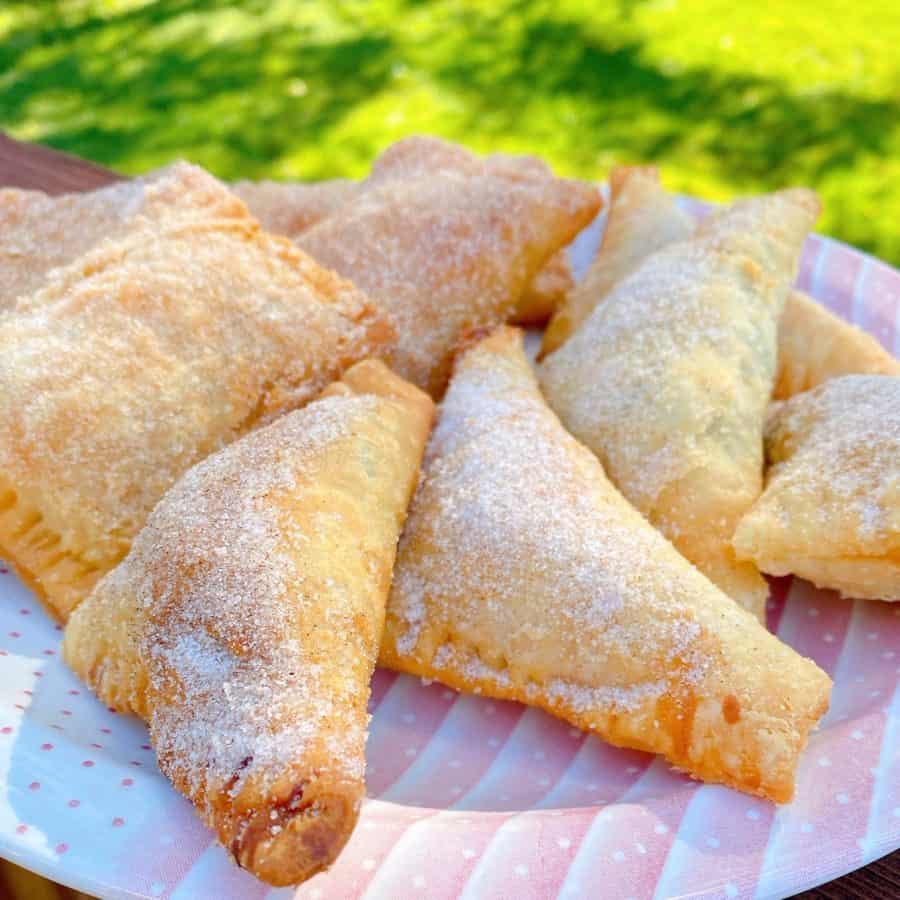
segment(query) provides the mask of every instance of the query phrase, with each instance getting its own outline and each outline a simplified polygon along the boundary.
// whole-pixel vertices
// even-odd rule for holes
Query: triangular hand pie
[[[187,468],[267,418],[308,402],[353,362],[389,350],[393,332],[383,313],[352,285],[325,271],[286,240],[264,234],[245,211],[243,219],[178,219],[166,225],[143,220],[125,238],[106,242],[67,268],[56,270],[45,287],[0,320],[0,551],[62,619],[124,554],[156,502]]]
[[[766,450],[770,462],[765,491],[738,526],[733,542],[739,557],[752,560],[764,571],[779,575],[793,573],[813,582],[820,587],[836,589],[846,596],[900,601],[900,376],[850,375],[828,380],[815,389],[772,406],[766,430]]]
[[[762,429],[775,375],[777,324],[804,239],[819,209],[811,192],[795,190],[737,203],[708,219],[695,237],[660,249],[616,286],[568,341],[540,365],[539,376],[549,402],[571,432],[597,454],[613,482],[682,553],[727,593],[761,618],[768,587],[753,565],[735,560],[730,541],[738,521],[762,492]]]
[[[778,801],[791,799],[796,763],[810,729],[827,707],[831,680],[818,667],[783,644],[690,565],[612,486],[595,456],[568,434],[544,401],[523,352],[520,332],[503,328],[460,356],[423,462],[423,473],[398,550],[380,659],[382,664],[477,693],[537,705],[618,745],[656,752],[696,778],[722,783]]]
[[[483,174],[489,172],[513,179],[553,179],[552,173],[545,163],[534,157],[497,154],[481,159],[459,145],[433,137],[413,136],[392,145],[375,161],[371,175],[362,182],[340,179],[311,183],[260,181],[240,181],[232,187],[267,230],[296,239],[305,231],[356,199],[362,191],[385,181],[424,177],[443,170],[463,174]],[[546,321],[574,284],[567,254],[560,250],[525,288],[513,318],[522,324],[540,324]]]
[[[678,208],[673,197],[661,187],[657,168],[653,167],[616,167],[610,174],[610,197],[606,224],[600,248],[583,280],[570,293],[547,327],[541,348],[544,355],[553,352],[576,330],[617,283],[632,271],[648,256],[670,243],[688,238],[695,229],[693,218]]]
[[[319,400],[252,433],[192,468],[162,499],[121,564],[101,581],[69,621],[64,642],[65,660],[108,703],[146,718],[162,770],[189,799],[238,863],[271,884],[296,884],[331,864],[351,833],[363,798],[368,700],[398,537],[415,484],[433,413],[432,400],[375,361],[356,365]]]
[[[525,288],[541,267],[592,219],[600,204],[599,192],[592,185],[545,176],[515,176],[479,160],[473,171],[444,167],[419,175],[418,161],[389,161],[373,173],[373,182],[355,201],[300,236],[298,243],[318,261],[351,280],[394,315],[398,332],[398,346],[392,360],[398,372],[437,397],[446,385],[454,343],[464,330],[492,325],[512,316]],[[398,171],[410,171],[409,177],[399,177]]]
[[[788,296],[779,326],[778,374],[773,394],[774,399],[782,400],[817,386],[830,378],[848,374],[873,374],[900,375],[900,363],[875,338],[840,318],[802,292],[794,290]]]
[[[12,308],[16,300],[42,287],[52,269],[69,264],[107,238],[119,236],[140,217],[158,221],[170,220],[175,216],[192,216],[217,218],[246,217],[246,207],[223,184],[197,166],[179,162],[141,177],[89,192],[50,196],[42,192],[7,188],[0,191],[0,309]]]

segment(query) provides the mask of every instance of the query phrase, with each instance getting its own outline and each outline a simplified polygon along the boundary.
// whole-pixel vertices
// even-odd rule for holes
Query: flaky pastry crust
[[[563,344],[613,288],[648,256],[670,243],[688,238],[694,230],[694,222],[688,214],[680,210],[671,196],[661,186],[656,167],[623,167],[615,167],[610,174],[610,197],[605,228],[600,248],[583,280],[570,292],[551,320],[544,334],[541,350],[542,355],[549,354]]]
[[[384,313],[349,283],[324,270],[285,239],[266,235],[246,213],[242,219],[176,218],[167,224],[141,220],[124,238],[104,243],[68,267],[52,272],[46,285],[0,322],[0,550],[27,579],[59,618],[64,619],[93,583],[121,559],[155,503],[188,467],[264,420],[306,403],[356,360],[388,351],[394,333]]]
[[[691,566],[613,487],[595,456],[568,434],[544,402],[524,354],[520,333],[503,328],[460,356],[423,464],[423,473],[399,547],[380,658],[382,664],[477,693],[536,705],[613,743],[657,753],[693,776],[785,803],[792,796],[795,768],[809,731],[827,707],[831,679],[812,662],[797,655]]]
[[[374,360],[355,365],[317,401],[250,434],[189,470],[161,500],[122,563],[104,578],[67,624],[64,645],[66,662],[108,703],[146,718],[161,769],[190,801],[237,863],[272,885],[297,884],[331,864],[355,826],[364,792],[367,704],[396,549],[433,415],[432,400]]]
[[[772,398],[783,400],[824,383],[828,379],[847,374],[873,374],[900,375],[900,362],[881,346],[875,338],[837,316],[801,291],[793,290],[788,296],[779,326],[778,372]]]
[[[574,435],[597,454],[613,482],[682,552],[724,591],[762,618],[767,586],[753,565],[735,559],[730,543],[735,526],[762,491],[762,428],[775,374],[777,324],[805,237],[819,208],[813,193],[797,190],[739,202],[707,219],[694,238],[670,244],[655,253],[614,288],[568,341],[541,364],[538,377],[551,405]]]
[[[178,162],[140,177],[89,192],[50,196],[42,192],[7,188],[0,190],[0,310],[13,308],[19,298],[26,298],[44,285],[51,270],[68,265],[106,239],[120,236],[139,219],[170,221],[174,216],[216,218],[246,218],[247,212],[243,203],[220,182],[199,167],[183,162]]]
[[[395,145],[375,166],[367,189],[351,204],[300,236],[298,243],[318,261],[345,276],[386,307],[397,323],[398,343],[392,362],[399,373],[438,397],[446,384],[454,344],[462,331],[494,325],[512,316],[525,288],[541,267],[593,218],[601,201],[595,186],[535,174],[540,162],[488,164],[451,145],[454,161],[460,153],[473,162],[435,165],[432,149],[421,149],[421,139]],[[527,175],[508,175],[507,166],[526,167]]]
[[[900,377],[885,375],[848,375],[827,380],[818,387],[771,407],[766,430],[766,449],[769,462],[765,491],[738,525],[733,541],[739,557],[753,561],[764,571],[779,575],[792,573],[851,597],[900,601]]]

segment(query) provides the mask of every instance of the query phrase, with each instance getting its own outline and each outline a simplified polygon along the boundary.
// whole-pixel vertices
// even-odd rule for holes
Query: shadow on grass
[[[252,36],[224,41],[205,40],[202,15],[228,13],[233,4],[211,0],[173,0],[164,4],[149,4],[109,18],[88,17],[70,23],[55,13],[59,4],[47,3],[48,13],[39,30],[15,30],[0,47],[0,72],[14,72],[27,56],[29,63],[4,91],[0,124],[13,128],[35,114],[35,107],[49,125],[42,142],[113,166],[136,145],[161,157],[208,157],[222,176],[265,170],[269,161],[301,142],[313,142],[359,103],[380,91],[391,75],[392,42],[388,36],[363,34],[325,44],[313,42],[308,28],[260,32]],[[264,15],[267,2],[243,2],[242,12]],[[299,87],[293,96],[285,88],[291,80]],[[171,29],[180,19],[187,27]],[[36,50],[42,62],[31,62]],[[84,109],[102,113],[84,116]],[[317,89],[305,88],[308,78]]]
[[[671,161],[683,170],[705,173],[739,191],[791,183],[815,184],[893,152],[900,120],[900,99],[877,100],[836,88],[804,93],[763,77],[725,72],[700,64],[676,70],[651,57],[629,23],[640,0],[620,0],[617,27],[601,32],[544,4],[515,0],[460,8],[445,20],[432,18],[420,30],[408,24],[430,13],[424,0],[378,0],[382,24],[374,27],[357,5],[339,0],[307,6],[337,20],[338,27],[322,30],[314,12],[290,28],[275,24],[267,0],[166,0],[99,17],[66,3],[42,2],[40,17],[11,28],[0,45],[0,125],[27,136],[29,123],[39,122],[38,138],[52,145],[125,170],[184,155],[225,177],[260,176],[300,147],[325,147],[307,176],[348,175],[347,165],[359,167],[398,131],[376,114],[339,131],[354,111],[383,94],[393,103],[396,70],[409,68],[434,95],[454,99],[446,134],[502,144],[512,137],[545,138],[574,173],[596,175],[598,159]],[[845,236],[873,249],[886,249],[879,241],[897,238],[887,225],[876,225],[857,213]],[[853,206],[853,183],[848,180],[843,200]]]
[[[646,60],[641,43],[609,44],[589,34],[576,22],[544,21],[530,23],[513,39],[491,51],[505,61],[503,66],[471,66],[467,60],[451,61],[438,70],[438,78],[466,96],[466,110],[473,129],[488,126],[499,135],[515,130],[534,104],[545,99],[574,100],[579,110],[572,138],[573,156],[589,161],[600,147],[615,147],[620,158],[640,160],[663,160],[674,151],[697,153],[733,175],[732,181],[773,182],[817,181],[830,170],[851,166],[860,155],[883,153],[900,121],[900,100],[883,101],[864,98],[836,89],[800,95],[788,92],[776,82],[752,76],[727,74],[700,66],[669,72]],[[469,39],[478,46],[488,47],[499,32],[499,21],[485,16]],[[559,128],[572,127],[560,120]]]

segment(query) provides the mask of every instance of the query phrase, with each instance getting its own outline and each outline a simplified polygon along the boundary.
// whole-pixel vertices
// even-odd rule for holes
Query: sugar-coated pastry
[[[811,298],[799,291],[793,290],[788,296],[779,327],[778,373],[773,394],[774,399],[782,400],[817,386],[830,378],[848,374],[881,374],[900,375],[900,362],[887,351],[874,337],[838,317]]]
[[[375,162],[366,184],[371,185],[395,178],[408,179],[443,171],[471,174],[490,173],[514,180],[546,180],[554,177],[551,169],[544,161],[535,156],[495,153],[483,158],[476,156],[463,146],[432,136],[416,135],[397,142],[388,147]],[[575,285],[566,250],[559,250],[526,286],[511,319],[518,325],[541,325],[547,321]]]
[[[827,708],[831,681],[825,673],[776,638],[693,567],[613,487],[595,456],[568,434],[543,400],[515,329],[501,329],[463,354],[458,361],[423,463],[422,476],[399,547],[380,658],[380,663],[465,690],[536,705],[617,745],[658,753],[689,774],[784,803],[792,797],[796,764],[810,729]]]
[[[497,154],[481,159],[459,145],[433,137],[415,136],[390,145],[375,162],[370,176],[362,182],[342,179],[311,183],[260,181],[241,181],[233,186],[235,193],[246,202],[250,210],[267,230],[296,239],[304,232],[359,196],[362,191],[394,179],[410,180],[443,171],[465,174],[484,174],[488,172],[515,180],[528,179],[548,180],[554,178],[549,167],[536,157]],[[567,254],[560,250],[524,289],[514,319],[523,324],[538,325],[546,321],[574,284]]]
[[[849,375],[830,379],[814,389],[772,406],[766,428],[766,450],[770,465],[763,494],[738,525],[733,543],[740,558],[751,560],[765,572],[780,575],[792,573],[851,597],[900,601],[900,377],[885,375]]]
[[[573,434],[597,454],[614,484],[683,554],[729,595],[762,618],[768,587],[752,563],[736,561],[730,542],[737,524],[762,491],[762,434],[776,366],[776,327],[804,239],[817,214],[818,202],[810,191],[792,190],[737,203],[705,221],[696,237],[668,245],[651,256],[613,289],[568,341],[543,361],[538,374],[550,404]]]
[[[220,182],[197,166],[180,162],[130,181],[124,181],[90,192],[50,196],[42,192],[7,188],[0,190],[0,309],[10,309],[20,297],[29,295],[45,284],[49,270],[69,264],[107,238],[119,236],[139,217],[162,221],[180,215],[226,218],[247,216],[244,204]]]
[[[558,348],[581,324],[612,289],[648,256],[670,243],[688,238],[695,229],[693,218],[678,208],[673,197],[666,192],[660,184],[658,170],[654,167],[616,167],[610,174],[610,197],[606,224],[600,248],[582,282],[569,293],[549,324],[543,338],[542,354],[547,354]]]
[[[418,175],[410,162],[409,177],[372,173],[375,181],[355,201],[301,235],[297,243],[322,264],[350,279],[391,313],[397,325],[398,343],[392,361],[399,374],[438,397],[446,384],[453,348],[463,330],[490,326],[512,316],[525,288],[541,267],[592,219],[600,204],[599,192],[589,184],[548,177],[510,177],[483,163],[473,173],[448,167]],[[403,171],[398,162],[392,170]]]
[[[189,470],[162,499],[121,564],[105,577],[68,623],[64,647],[66,660],[107,702],[146,718],[161,769],[188,798],[237,863],[272,885],[296,884],[330,865],[355,826],[363,795],[369,686],[377,655],[397,541],[416,480],[433,413],[431,399],[374,361],[356,365],[319,400],[250,434]]]
[[[133,538],[160,497],[187,468],[265,419],[309,401],[354,361],[389,350],[393,330],[382,312],[353,286],[321,268],[288,241],[265,234],[245,212],[244,219],[177,219],[168,225],[146,222],[119,240],[109,241],[50,277],[46,286],[0,320],[0,551],[62,620],[101,576],[124,556]]]
[[[266,230],[295,239],[301,233],[326,218],[354,198],[361,189],[359,182],[341,178],[316,182],[239,181],[233,185],[234,192],[240,197]]]

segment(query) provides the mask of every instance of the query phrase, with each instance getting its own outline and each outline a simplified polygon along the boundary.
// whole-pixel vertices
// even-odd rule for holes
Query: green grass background
[[[614,162],[658,162],[670,187],[714,199],[796,183],[816,186],[826,203],[821,229],[900,264],[900,3],[868,0],[768,0],[667,0],[600,2],[497,0],[393,0],[312,2],[300,0],[168,0],[76,0],[0,4],[0,126],[19,138],[41,141],[133,174],[181,156],[200,163],[224,178],[362,176],[373,156],[390,142],[412,132],[434,132],[481,149],[539,152],[563,173],[602,178]]]

